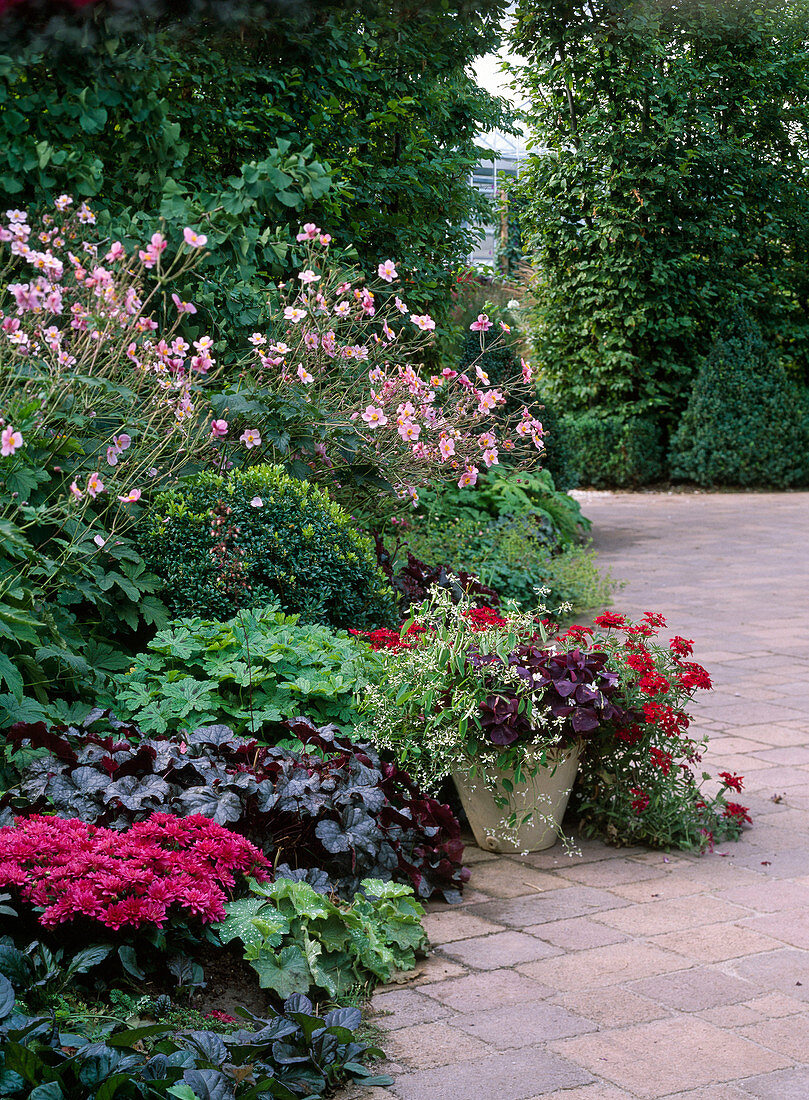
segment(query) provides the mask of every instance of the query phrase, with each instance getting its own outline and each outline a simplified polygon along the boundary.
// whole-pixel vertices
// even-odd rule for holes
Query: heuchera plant
[[[266,880],[269,876],[267,859],[247,840],[198,815],[182,819],[161,813],[131,827],[123,834],[77,820],[33,815],[0,829],[0,886],[12,886],[24,901],[37,908],[41,925],[49,928],[84,916],[115,931],[123,927],[163,926],[172,911],[208,923],[224,920],[227,895],[236,886],[238,874]]]
[[[317,728],[302,718],[288,725],[288,733],[299,743],[299,751],[268,747],[233,734],[226,726],[206,727],[185,735],[183,740],[140,738],[138,729],[109,719],[110,732],[104,729],[105,716],[99,710],[90,715],[84,728],[47,727],[44,723],[16,725],[8,735],[16,746],[46,749],[48,754],[27,764],[18,788],[29,806],[40,813],[54,807],[58,813],[121,830],[161,808],[179,816],[199,814],[247,836],[270,855],[274,863],[291,862],[294,868],[279,873],[301,872],[320,889],[351,897],[364,877],[411,883],[419,898],[438,896],[456,902],[469,873],[461,864],[463,850],[459,824],[450,808],[420,792],[407,775],[391,764],[383,764],[371,748],[353,744],[332,727]],[[16,793],[13,789],[0,799],[0,821],[13,816]]]
[[[584,651],[601,659],[607,671],[618,679],[617,703],[623,708],[624,719],[615,718],[588,743],[572,799],[585,831],[621,843],[644,842],[659,846],[704,849],[723,839],[736,838],[750,818],[746,808],[728,796],[742,791],[744,777],[721,771],[719,790],[712,796],[705,788],[711,774],[697,771],[708,739],[689,735],[690,719],[687,709],[696,691],[711,689],[711,679],[704,668],[690,659],[694,642],[675,635],[666,646],[658,640],[666,620],[659,613],[647,612],[638,623],[610,611],[595,619],[596,630],[576,626],[560,637],[559,645],[569,653]]]

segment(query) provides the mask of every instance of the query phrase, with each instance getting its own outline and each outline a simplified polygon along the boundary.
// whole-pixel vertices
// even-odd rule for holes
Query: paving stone
[[[687,898],[661,899],[599,914],[597,919],[617,929],[635,935],[651,935],[693,928],[724,921],[734,921],[750,915],[750,909],[707,896],[693,895]]]
[[[777,992],[772,992],[748,1002],[748,1006],[765,1018],[779,1018],[806,1012],[806,1005],[792,997],[786,996]]]
[[[544,922],[575,917],[598,910],[624,906],[628,904],[625,900],[605,891],[583,886],[569,886],[542,894],[500,901],[494,901],[473,907],[475,914],[490,921],[519,928]]]
[[[809,1016],[803,1014],[799,1016],[790,1016],[779,1019],[774,1019],[738,1028],[738,1033],[770,1049],[786,1055],[798,1062],[809,1065]]]
[[[619,986],[607,986],[601,989],[591,989],[584,992],[554,994],[550,1000],[577,1015],[589,1019],[605,1028],[618,1028],[666,1017],[672,1015],[663,1005]]]
[[[431,944],[441,944],[501,931],[503,926],[466,911],[457,909],[448,911],[428,913],[422,921]]]
[[[371,1002],[371,1009],[374,1014],[373,1021],[376,1026],[389,1030],[433,1021],[450,1014],[450,1010],[434,1000],[423,995],[412,989],[399,989],[386,992],[375,992]]]
[[[386,1041],[386,1053],[409,1070],[430,1068],[480,1059],[487,1056],[492,1049],[484,1043],[448,1025],[444,1020],[394,1030]]]
[[[446,958],[433,954],[425,960],[419,960],[416,974],[407,985],[420,988],[431,984],[466,975],[468,971],[461,965]]]
[[[525,933],[509,930],[484,937],[468,939],[446,944],[441,950],[443,954],[466,965],[472,969],[489,970],[513,966],[517,964],[560,954],[561,949]]]
[[[499,1049],[505,1049],[531,1046],[536,1047],[549,1040],[567,1037],[595,1030],[596,1024],[547,1001],[543,1001],[453,1017],[449,1022],[450,1026],[461,1030]]]
[[[550,1052],[532,1050],[522,1051],[518,1050],[499,1053],[484,1059],[441,1068],[405,1074],[396,1080],[393,1091],[402,1100],[507,1100],[523,1100],[555,1093],[576,1085],[588,1083],[592,1078],[590,1073]]]
[[[719,1027],[738,1029],[746,1025],[762,1022],[762,1015],[745,1003],[723,1004],[718,1007],[697,1012],[700,1018]]]
[[[776,951],[759,954],[738,960],[734,960],[726,964],[733,974],[758,986],[763,992],[776,990],[800,1001],[809,1001],[809,953],[793,948],[784,948]]]
[[[489,900],[491,896],[501,899],[535,894],[564,887],[567,883],[555,873],[543,872],[502,857],[476,866],[472,870],[471,883],[477,891],[490,896],[481,900]]]
[[[704,927],[675,932],[652,937],[648,942],[692,959],[707,963],[713,963],[757,953],[777,949],[780,942],[750,927],[725,923],[717,923]]]
[[[742,1083],[747,1094],[760,1100],[805,1100],[809,1095],[809,1066],[803,1066],[761,1075],[745,1079]]]
[[[707,1088],[702,1088],[667,1095],[665,1100],[750,1100],[750,1094],[734,1084],[725,1084],[723,1085],[713,1085]]]
[[[768,1050],[732,1032],[718,1028],[696,1017],[683,1016],[551,1042],[550,1049],[648,1100],[664,1097],[673,1092],[726,1083],[757,1072],[786,1068],[790,1062],[786,1056]],[[638,1052],[647,1052],[645,1057],[638,1057]]]
[[[635,860],[623,859],[612,859],[564,869],[557,872],[560,877],[583,885],[604,888],[610,890],[623,883],[652,879],[657,876],[657,868]]]
[[[809,907],[809,885],[786,881],[773,882],[762,878],[754,884],[737,886],[724,889],[718,895],[721,899],[750,908],[759,912],[771,913],[783,910]],[[809,872],[809,853],[807,853],[807,869]]]
[[[625,941],[629,938],[625,934],[586,917],[578,917],[566,920],[554,921],[526,927],[525,932],[566,950],[578,950],[602,946]]]
[[[629,983],[628,988],[664,1005],[668,1008],[685,1012],[692,1012],[745,1001],[755,994],[757,988],[748,982],[732,977],[713,967],[700,966],[688,970]]]
[[[809,949],[809,913],[805,910],[786,910],[778,913],[749,919],[744,922],[746,926],[773,939],[805,950]]]
[[[560,1095],[560,1100],[632,1100],[631,1094],[602,1080],[595,1081],[591,1084],[571,1089],[566,1089]],[[533,1097],[529,1100],[539,1100],[539,1097]]]
[[[692,896],[705,890],[703,881],[695,876],[689,877],[682,873],[672,873],[665,876],[642,881],[616,885],[611,892],[630,902],[638,903]]]
[[[683,958],[639,941],[630,941],[587,950],[522,965],[517,968],[520,972],[556,990],[574,991],[621,983],[683,969],[687,962]]]
[[[423,988],[424,993],[459,1012],[469,1013],[517,1004],[533,1003],[548,996],[553,990],[512,970],[497,970],[471,974],[445,982],[433,983]]]

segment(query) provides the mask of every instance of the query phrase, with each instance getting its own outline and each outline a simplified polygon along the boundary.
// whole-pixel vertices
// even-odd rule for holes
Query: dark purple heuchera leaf
[[[399,596],[401,609],[404,613],[413,605],[422,603],[429,597],[430,589],[437,586],[450,592],[455,603],[465,598],[476,606],[496,608],[500,607],[500,596],[496,591],[481,582],[479,578],[463,570],[456,571],[443,564],[431,565],[417,558],[408,549],[407,554],[407,564],[400,569],[398,573],[394,571],[393,562],[398,550],[398,543],[392,554],[387,550],[379,533],[374,534],[378,564]]]
[[[347,896],[354,893],[364,877],[410,882],[422,899],[437,895],[456,901],[469,874],[463,867],[459,823],[449,808],[422,794],[403,771],[382,762],[371,747],[354,745],[334,726],[316,727],[304,718],[287,724],[290,733],[304,744],[305,752],[291,752],[236,736],[224,726],[205,727],[187,735],[182,746],[169,738],[147,739],[131,727],[124,727],[133,740],[123,739],[120,725],[95,712],[87,726],[46,728],[42,723],[15,726],[14,743],[46,747],[52,755],[34,761],[23,773],[21,788],[32,812],[54,812],[118,829],[147,817],[157,809],[183,816],[198,812],[247,836],[274,860],[279,851],[300,871],[327,874],[329,887]],[[0,818],[11,814],[11,794],[0,796]]]

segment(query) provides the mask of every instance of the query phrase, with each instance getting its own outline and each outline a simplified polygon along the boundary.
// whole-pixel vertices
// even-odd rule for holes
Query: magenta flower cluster
[[[14,825],[0,828],[0,887],[13,887],[24,900],[41,910],[40,923],[49,928],[85,916],[111,929],[148,926],[162,927],[171,916],[196,918],[205,924],[219,921],[225,918],[224,902],[236,883],[237,874],[265,880],[270,877],[268,861],[253,843],[200,815],[180,818],[159,812],[122,833],[73,819],[39,816],[17,819]]]

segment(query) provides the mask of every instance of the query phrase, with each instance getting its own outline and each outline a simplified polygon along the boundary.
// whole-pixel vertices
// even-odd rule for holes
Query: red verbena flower
[[[594,619],[595,626],[606,628],[614,628],[626,626],[627,622],[625,616],[611,612],[606,612]]]
[[[650,625],[649,626],[656,628],[660,628],[666,626],[666,619],[662,614],[648,611],[644,613],[643,620]]]
[[[649,795],[637,788],[631,788],[630,793],[635,797],[631,804],[632,809],[639,815],[648,808],[650,801]]]
[[[725,771],[723,772],[719,772],[719,776],[723,779],[726,788],[731,789],[737,792],[741,793],[743,786],[743,776],[736,775]]]
[[[752,823],[752,819],[749,815],[748,808],[736,803],[728,802],[723,813],[723,817],[736,819],[739,823],[743,822]]]
[[[692,662],[686,662],[683,666],[684,671],[678,676],[678,680],[681,686],[688,690],[699,688],[705,690],[710,690],[713,686],[709,675],[705,669],[700,665]]]
[[[692,655],[694,642],[692,640],[686,639],[680,636],[675,636],[670,641],[669,647],[672,653],[680,657],[686,657]]]
[[[649,749],[652,763],[661,770],[664,776],[668,776],[670,771],[672,760],[672,755],[654,747]]]

